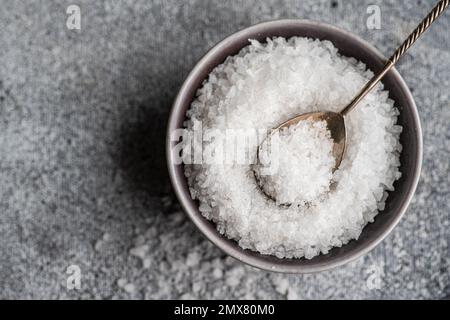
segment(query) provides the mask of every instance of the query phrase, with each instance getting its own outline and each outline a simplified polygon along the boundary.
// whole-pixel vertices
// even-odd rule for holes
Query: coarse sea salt
[[[271,199],[282,205],[310,205],[321,198],[329,191],[332,178],[332,172],[335,164],[335,160],[332,153],[333,143],[326,122],[322,121],[317,122],[306,120],[282,129],[270,135],[263,142],[259,150],[259,158],[266,159],[256,164],[254,169],[261,188]]]
[[[313,258],[321,253],[326,254],[332,247],[340,247],[352,239],[357,239],[366,225],[384,208],[387,192],[394,189],[393,184],[401,175],[399,157],[401,150],[399,138],[402,128],[396,124],[399,113],[380,84],[346,117],[347,133],[347,150],[339,169],[330,174],[329,146],[324,138],[315,150],[310,142],[302,147],[300,142],[286,142],[287,147],[311,149],[311,162],[306,165],[313,171],[308,173],[309,189],[293,190],[287,186],[298,181],[308,187],[306,180],[300,181],[302,168],[287,158],[277,175],[267,176],[265,185],[271,187],[278,201],[270,200],[260,189],[254,174],[254,164],[220,163],[185,164],[185,171],[192,197],[199,201],[199,209],[206,218],[215,222],[219,231],[230,239],[234,239],[241,247],[281,258]],[[204,130],[253,129],[271,129],[297,115],[314,111],[340,111],[374,74],[363,64],[355,59],[341,56],[331,42],[298,37],[288,39],[280,38],[269,39],[264,43],[251,40],[249,45],[214,69],[198,92],[187,113],[186,128],[193,129],[195,121],[201,121]],[[224,148],[221,139],[210,139],[205,145],[209,151]],[[258,144],[249,144],[248,154],[256,155]],[[289,206],[279,206],[280,199],[299,203]],[[297,128],[299,134],[310,134],[307,128]],[[224,153],[232,152],[233,146],[226,145]],[[324,182],[329,178],[333,181],[333,189]],[[281,151],[288,154],[296,151],[290,149]],[[304,200],[310,200],[308,205],[301,205]],[[286,177],[288,171],[295,173]]]

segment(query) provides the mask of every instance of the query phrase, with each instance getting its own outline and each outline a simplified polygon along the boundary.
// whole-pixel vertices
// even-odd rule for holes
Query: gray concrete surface
[[[391,235],[369,255],[353,263],[329,272],[311,275],[281,275],[255,270],[227,257],[203,238],[181,211],[171,191],[164,163],[164,128],[171,102],[183,80],[198,58],[216,42],[232,32],[261,21],[282,18],[307,18],[331,23],[355,32],[372,43],[387,55],[393,50],[431,7],[435,1],[286,0],[142,1],[44,1],[24,2],[2,0],[0,14],[0,298],[57,298],[68,299],[91,298],[268,298],[331,299],[352,298],[448,298],[450,294],[450,209],[449,200],[450,116],[449,99],[450,65],[450,11],[446,14],[408,54],[399,65],[399,70],[413,91],[422,118],[425,148],[423,172],[417,193],[405,217]],[[81,6],[81,31],[66,29],[66,8],[70,3]],[[374,3],[381,7],[381,30],[366,30],[367,6]],[[77,264],[81,270],[81,290],[68,290],[66,268]]]

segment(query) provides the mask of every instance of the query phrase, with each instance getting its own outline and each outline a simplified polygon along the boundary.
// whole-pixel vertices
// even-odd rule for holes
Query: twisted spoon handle
[[[450,0],[441,0],[409,36],[399,48],[395,52],[389,59],[394,65],[400,58],[415,42],[430,26],[444,11],[448,6],[450,4]]]
[[[445,10],[450,5],[450,0],[440,0],[437,4],[432,10],[423,20],[389,59],[386,63],[382,70],[371,79],[365,86],[358,95],[354,98],[350,104],[343,109],[340,113],[344,116],[354,109],[354,108],[375,86],[404,54],[416,41],[430,26]]]

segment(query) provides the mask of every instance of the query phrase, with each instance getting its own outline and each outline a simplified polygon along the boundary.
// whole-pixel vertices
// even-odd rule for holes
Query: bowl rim
[[[251,255],[245,254],[246,250],[239,250],[229,244],[229,240],[216,231],[212,231],[207,225],[210,221],[203,217],[197,208],[192,208],[190,192],[183,185],[176,173],[176,167],[174,163],[170,137],[172,130],[178,128],[176,115],[180,112],[183,102],[197,75],[208,61],[241,36],[249,32],[253,34],[265,29],[274,29],[287,26],[298,27],[310,27],[326,29],[331,32],[337,32],[367,48],[380,59],[387,61],[385,57],[372,45],[358,36],[344,29],[322,22],[304,19],[281,19],[263,22],[244,28],[226,37],[216,44],[199,59],[184,81],[171,107],[166,134],[166,160],[172,187],[183,209],[195,225],[208,240],[228,255],[244,263],[257,268],[268,271],[293,274],[314,273],[329,270],[344,265],[365,255],[383,241],[396,226],[405,213],[415,192],[419,181],[423,158],[423,140],[421,124],[417,107],[407,84],[395,67],[389,71],[405,94],[405,98],[410,106],[416,130],[418,156],[412,182],[402,203],[392,222],[376,237],[367,241],[359,250],[346,257],[318,265],[309,266],[289,264],[283,264],[281,259],[275,263]]]

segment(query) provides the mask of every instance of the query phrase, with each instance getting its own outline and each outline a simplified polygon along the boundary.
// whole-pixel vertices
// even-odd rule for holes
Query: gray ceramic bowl
[[[290,273],[306,273],[322,271],[342,265],[366,254],[385,238],[397,224],[405,212],[417,186],[422,162],[422,133],[417,109],[410,91],[399,73],[393,68],[385,77],[383,82],[400,112],[398,122],[404,129],[400,139],[403,149],[401,156],[401,166],[402,178],[395,183],[395,191],[389,194],[385,210],[376,217],[375,222],[366,226],[358,240],[354,240],[342,247],[332,249],[328,254],[318,256],[310,260],[304,259],[280,259],[240,248],[235,241],[227,239],[218,232],[214,224],[204,218],[198,210],[198,202],[191,200],[183,170],[183,166],[175,164],[172,148],[175,143],[170,142],[169,134],[172,130],[183,127],[186,111],[189,107],[197,90],[213,68],[222,63],[226,57],[237,53],[245,46],[249,44],[248,39],[263,41],[268,37],[279,36],[286,37],[299,36],[330,40],[343,55],[355,58],[365,63],[372,70],[380,70],[386,60],[377,50],[364,41],[352,34],[332,26],[316,22],[300,20],[280,20],[260,24],[247,28],[228,37],[211,49],[197,64],[186,79],[174,102],[168,124],[167,151],[168,168],[174,190],[183,208],[200,231],[212,242],[229,255],[252,266],[271,271]]]

